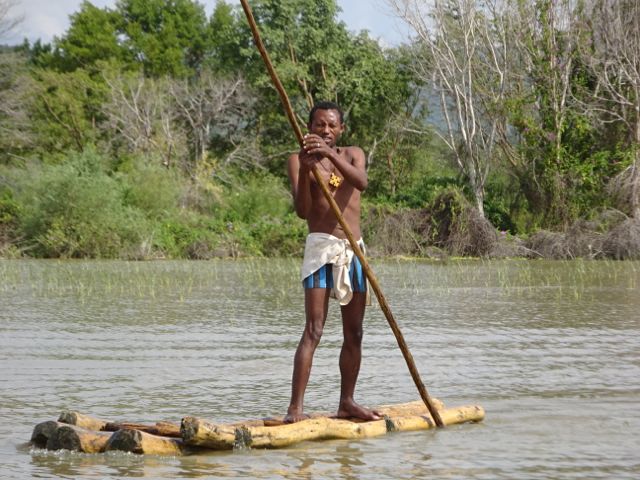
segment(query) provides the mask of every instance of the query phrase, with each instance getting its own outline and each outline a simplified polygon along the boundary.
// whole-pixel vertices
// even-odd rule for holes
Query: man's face
[[[340,120],[340,115],[338,111],[334,109],[325,110],[319,109],[314,112],[312,122],[308,127],[310,132],[321,137],[329,147],[334,147],[344,130],[344,125]]]

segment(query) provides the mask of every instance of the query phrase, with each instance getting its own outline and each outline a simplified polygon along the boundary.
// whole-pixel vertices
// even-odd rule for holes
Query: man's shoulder
[[[343,146],[345,147],[341,147],[349,157],[353,158],[355,157],[364,156],[364,152],[361,147],[357,146]]]
[[[347,151],[352,152],[356,151],[359,152],[363,152],[362,148],[358,146],[353,146],[345,146],[339,147]]]

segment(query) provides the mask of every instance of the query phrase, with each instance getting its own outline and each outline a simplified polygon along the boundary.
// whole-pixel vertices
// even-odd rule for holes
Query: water
[[[307,442],[281,450],[248,450],[173,458],[112,453],[95,455],[39,450],[25,445],[35,423],[56,418],[63,409],[73,409],[105,419],[139,421],[178,420],[188,414],[222,422],[282,414],[288,405],[292,357],[302,328],[302,292],[297,279],[298,260],[247,260],[239,261],[122,263],[116,262],[2,261],[0,270],[0,478],[306,478],[367,479],[394,478],[527,479],[639,478],[640,466],[640,262],[461,261],[445,263],[376,261],[373,266],[430,394],[450,405],[481,404],[488,414],[483,423],[453,426],[437,431],[399,433],[358,441]],[[403,402],[419,398],[385,317],[374,303],[365,320],[364,360],[355,398],[369,405]],[[334,410],[337,405],[339,386],[337,360],[341,337],[338,309],[334,304],[316,357],[306,400],[308,410]]]

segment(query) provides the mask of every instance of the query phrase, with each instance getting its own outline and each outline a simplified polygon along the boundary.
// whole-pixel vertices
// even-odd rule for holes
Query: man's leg
[[[314,353],[322,335],[327,316],[330,289],[324,288],[306,288],[305,293],[305,306],[306,322],[304,331],[295,354],[292,381],[292,393],[288,412],[284,419],[285,423],[292,423],[307,418],[303,411],[304,394],[308,383]]]
[[[363,332],[363,325],[366,297],[366,293],[354,293],[352,300],[348,305],[341,307],[342,315],[344,340],[340,356],[341,390],[340,402],[337,416],[343,418],[354,417],[369,420],[374,420],[382,418],[379,414],[358,404],[354,400],[355,387],[360,369],[361,357],[361,348]]]

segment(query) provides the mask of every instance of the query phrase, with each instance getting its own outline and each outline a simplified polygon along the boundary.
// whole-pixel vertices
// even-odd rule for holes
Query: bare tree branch
[[[24,16],[11,16],[11,10],[19,3],[15,0],[0,0],[0,40],[2,39],[24,20]]]

